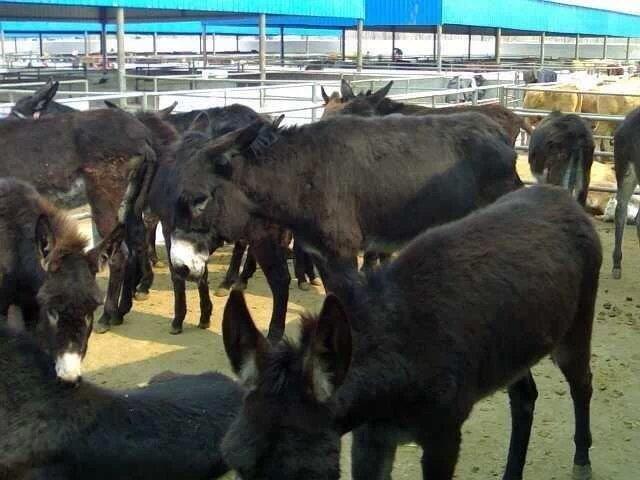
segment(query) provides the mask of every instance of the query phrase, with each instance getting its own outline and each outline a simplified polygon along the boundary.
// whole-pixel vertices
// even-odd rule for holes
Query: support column
[[[153,46],[152,48],[152,52],[154,56],[158,54],[158,47],[157,49],[158,44],[157,39],[158,41],[158,36],[157,32],[154,32],[152,35],[152,42]]]
[[[361,72],[363,67],[362,39],[363,35],[363,20],[360,18],[357,22],[357,63],[356,68],[357,72]]]
[[[441,24],[438,24],[436,30],[436,60],[438,71],[442,71],[442,36],[443,30]]]
[[[496,64],[500,64],[501,62],[501,28],[496,28],[495,33],[495,58]]]
[[[627,38],[626,47],[626,55],[625,57],[627,61],[630,59],[630,50],[631,38],[629,37]]]
[[[107,68],[107,36],[106,38],[107,8],[100,8],[100,20],[101,24],[100,45],[100,52],[102,56],[103,72],[106,72]]]
[[[542,67],[544,65],[545,51],[545,45],[546,33],[542,31],[540,38],[540,63]]]
[[[3,27],[0,24],[0,61],[5,62],[5,35]]]
[[[305,37],[305,55],[308,57],[310,54],[310,50],[309,37],[307,34]]]
[[[212,54],[215,58],[216,52],[216,36],[215,32],[211,34],[212,38]]]
[[[346,61],[346,29],[344,28],[342,29],[341,44],[341,51],[342,61]]]
[[[206,69],[208,61],[207,52],[207,41],[206,24],[202,23],[202,42],[203,64],[203,70]]]
[[[124,9],[120,6],[116,11],[117,35],[117,51],[118,73],[118,80],[119,90],[122,94],[126,92],[126,81],[125,46],[124,17]],[[121,99],[120,103],[123,108],[126,104],[126,99]]]
[[[396,43],[396,33],[394,28],[391,33],[392,33],[392,54],[391,56],[392,62],[395,62],[396,58],[395,59]]]
[[[472,37],[471,30],[469,27],[468,32],[468,59],[470,62],[471,58],[472,41]]]
[[[285,62],[285,56],[284,35],[284,28],[282,25],[280,28],[280,62],[281,66],[284,66]]]
[[[574,59],[577,60],[580,58],[580,34],[576,34],[575,43]]]
[[[89,37],[89,35],[87,31],[85,31],[84,34],[84,55],[87,56],[90,54]]]
[[[44,55],[43,42],[43,38],[42,33],[39,33],[39,51],[40,57],[43,57]]]
[[[239,49],[239,35],[234,36],[236,37],[236,51],[238,54],[240,50]]]
[[[262,81],[266,80],[266,15],[262,12],[259,16],[259,58],[260,78]]]
[[[608,50],[608,36],[604,36],[603,41],[603,45],[602,58],[605,59],[607,58]]]

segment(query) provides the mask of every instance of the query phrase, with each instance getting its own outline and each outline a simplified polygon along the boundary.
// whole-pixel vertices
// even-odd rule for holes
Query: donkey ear
[[[355,98],[356,96],[354,93],[352,88],[348,81],[342,78],[341,83],[341,87],[340,89],[343,102],[351,100]]]
[[[341,302],[335,295],[329,294],[325,300],[318,321],[312,343],[312,369],[311,374],[313,390],[316,399],[322,402],[328,400],[336,388],[342,384],[346,376],[351,361],[352,343],[351,330],[347,315]]]
[[[36,223],[35,232],[35,236],[40,262],[44,270],[47,270],[49,266],[50,256],[51,253],[55,247],[55,237],[49,219],[46,215],[40,215]]]
[[[208,141],[204,148],[207,154],[211,156],[218,154],[223,153],[233,146],[243,149],[249,146],[253,142],[260,132],[260,129],[266,124],[261,120],[257,120],[246,126],[215,138]]]
[[[330,98],[325,91],[323,86],[321,86],[321,94],[325,105],[329,103],[330,99]]]
[[[257,380],[262,359],[269,348],[268,342],[256,326],[247,307],[244,296],[241,291],[232,290],[224,310],[222,325],[224,347],[233,370],[245,386],[252,386]]]
[[[389,83],[377,91],[368,96],[368,101],[375,105],[379,104],[386,96],[389,92],[393,84],[393,81],[390,81]]]
[[[112,102],[108,100],[104,100],[105,105],[109,108],[112,109],[122,110],[121,109],[121,107],[113,102]]]
[[[165,108],[158,111],[156,115],[162,120],[166,120],[171,114],[179,102],[175,101],[171,104],[171,105]]]
[[[196,116],[189,126],[187,131],[208,132],[210,125],[210,119],[208,115],[205,111],[200,111]]]
[[[272,122],[272,126],[274,129],[278,129],[285,117],[284,113],[283,115],[282,113],[277,119]]]
[[[118,224],[109,234],[109,235],[93,248],[87,252],[87,258],[89,262],[91,270],[95,274],[101,270],[116,253],[120,247],[125,235],[125,228],[123,224]]]

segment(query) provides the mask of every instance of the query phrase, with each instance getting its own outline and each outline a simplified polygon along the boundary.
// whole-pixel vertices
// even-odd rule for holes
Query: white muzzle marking
[[[71,353],[67,352],[58,356],[56,362],[56,374],[61,380],[72,383],[77,381],[81,377],[82,371],[81,367],[82,359],[79,353]]]
[[[199,279],[203,276],[208,258],[208,255],[196,251],[192,243],[181,239],[176,239],[172,237],[171,242],[171,262],[174,267],[186,266],[189,270],[189,278]]]

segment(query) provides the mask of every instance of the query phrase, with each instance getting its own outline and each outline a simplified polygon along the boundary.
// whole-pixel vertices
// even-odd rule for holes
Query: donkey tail
[[[584,176],[583,153],[581,148],[574,148],[571,153],[569,164],[563,178],[563,187],[569,190],[574,198],[579,198],[579,196],[584,187],[585,181]]]

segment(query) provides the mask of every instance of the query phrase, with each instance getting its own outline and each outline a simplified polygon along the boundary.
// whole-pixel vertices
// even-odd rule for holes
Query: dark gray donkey
[[[298,240],[321,258],[318,267],[325,272],[345,263],[355,268],[356,255],[360,248],[373,249],[392,248],[409,240],[427,228],[461,217],[478,207],[490,203],[505,193],[521,187],[522,183],[515,170],[515,153],[501,127],[477,112],[453,115],[371,117],[338,116],[300,127],[282,129],[260,122],[210,141],[197,152],[197,156],[208,160],[217,174],[203,199],[216,205],[227,182],[236,186],[247,196],[246,201],[237,203],[233,215],[252,215],[264,218],[291,229]],[[227,215],[212,222],[220,226],[232,216]]]
[[[615,218],[615,245],[613,255],[613,270],[612,275],[614,279],[621,279],[622,242],[627,215],[627,209],[629,201],[638,183],[640,172],[640,135],[640,107],[628,114],[614,134],[614,146],[615,168],[617,187]],[[637,235],[640,242],[640,213],[636,218]]]
[[[70,382],[76,382],[81,374],[81,362],[86,352],[88,340],[92,330],[94,311],[104,300],[95,280],[96,273],[119,249],[124,233],[122,227],[118,227],[100,244],[86,252],[87,240],[79,234],[76,224],[37,193],[35,189],[27,183],[9,178],[0,178],[0,324],[6,323],[9,306],[20,307],[28,330],[37,337],[41,345],[55,358],[57,377]],[[8,367],[0,369],[7,374],[11,371]]]
[[[538,390],[529,368],[550,354],[570,385],[575,415],[574,478],[590,479],[590,402],[592,391],[589,348],[602,254],[599,238],[588,215],[562,188],[538,186],[507,194],[494,204],[453,223],[432,229],[416,238],[395,259],[363,280],[349,273],[334,282],[336,295],[327,296],[319,316],[303,318],[300,338],[271,345],[255,326],[241,292],[232,292],[223,317],[224,346],[232,366],[249,389],[241,411],[221,444],[227,462],[246,480],[338,480],[340,435],[353,429],[352,471],[354,480],[390,480],[397,444],[413,440],[422,447],[423,479],[452,480],[458,457],[462,426],[477,401],[507,386],[511,405],[512,431],[504,480],[522,480]]]
[[[7,480],[104,480],[111,479],[146,480],[168,479],[177,480],[210,480],[224,475],[229,469],[220,452],[221,439],[240,407],[243,393],[239,385],[224,375],[213,373],[194,375],[161,374],[151,380],[147,387],[123,391],[109,391],[85,381],[73,389],[58,382],[52,369],[50,357],[26,337],[13,335],[0,327],[0,458],[0,479]]]
[[[536,177],[539,183],[548,183],[560,186],[570,191],[581,205],[585,206],[590,184],[590,174],[595,146],[591,127],[587,122],[577,115],[571,114],[564,114],[558,111],[554,111],[542,120],[532,134],[529,146],[529,163],[532,174]]]

